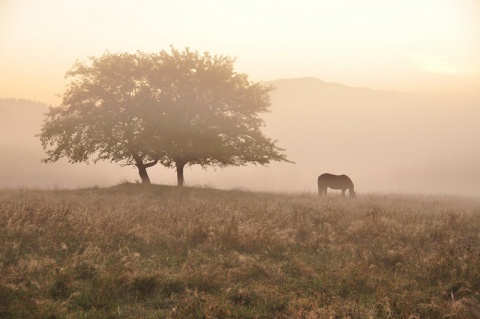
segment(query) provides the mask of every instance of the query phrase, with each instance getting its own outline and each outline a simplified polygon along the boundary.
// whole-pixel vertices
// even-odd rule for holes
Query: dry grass
[[[480,318],[480,200],[467,198],[382,195],[367,195],[356,199],[322,198],[312,195],[265,194],[234,191],[126,184],[111,188],[68,191],[0,190],[0,318]]]

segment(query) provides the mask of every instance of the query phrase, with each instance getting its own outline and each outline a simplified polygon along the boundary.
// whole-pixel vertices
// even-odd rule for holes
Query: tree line
[[[142,183],[151,183],[147,169],[157,164],[176,169],[178,186],[184,186],[184,166],[189,165],[214,166],[219,167],[244,165],[248,163],[268,164],[272,161],[289,161],[281,148],[276,145],[276,141],[265,136],[260,129],[265,125],[259,114],[269,111],[271,87],[258,82],[251,82],[246,74],[237,73],[234,68],[235,60],[227,56],[192,51],[187,48],[181,51],[171,47],[169,51],[163,50],[158,53],[115,53],[105,52],[101,57],[91,57],[85,62],[77,61],[65,75],[70,81],[61,97],[63,102],[58,106],[52,106],[46,115],[39,136],[43,148],[47,155],[42,161],[47,163],[66,158],[72,163],[106,160],[123,165],[134,165],[138,170]]]

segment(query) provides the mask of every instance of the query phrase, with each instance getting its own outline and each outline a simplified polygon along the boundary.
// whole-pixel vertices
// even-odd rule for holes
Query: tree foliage
[[[136,165],[143,182],[150,182],[146,169],[160,162],[167,167],[176,167],[179,186],[184,184],[183,169],[185,165],[218,166],[241,165],[248,163],[266,164],[272,161],[288,161],[275,141],[264,136],[261,130],[265,122],[258,116],[269,109],[271,87],[249,81],[247,75],[234,72],[234,59],[223,56],[212,56],[207,52],[202,55],[187,49],[181,51],[171,48],[171,52],[163,51],[153,54],[138,52],[134,54],[124,53],[112,54],[107,52],[99,58],[91,57],[88,63],[77,62],[65,76],[72,79],[63,95],[62,106],[51,108],[46,116],[40,136],[41,143],[48,156],[44,161],[53,162],[65,156],[71,163],[106,160],[126,165]]]
[[[99,160],[108,160],[125,165],[136,165],[143,182],[150,182],[145,169],[158,163],[159,133],[162,126],[161,117],[148,83],[147,78],[152,66],[151,56],[142,53],[132,54],[125,53],[111,54],[107,52],[100,58],[90,57],[90,64],[77,62],[65,77],[73,79],[62,96],[63,101],[60,107],[51,107],[46,116],[40,135],[42,145],[48,156],[44,162],[54,162],[65,156],[71,163],[88,162],[92,156],[95,162]]]
[[[166,124],[164,128],[165,143],[163,147],[168,155],[162,162],[165,166],[176,166],[179,186],[183,184],[183,169],[184,165],[219,166],[240,165],[251,163],[267,164],[272,161],[285,161],[286,157],[270,138],[265,137],[261,130],[265,123],[258,115],[268,111],[270,104],[270,93],[273,88],[265,86],[260,83],[250,83],[246,75],[234,72],[234,60],[224,56],[212,56],[208,53],[201,55],[197,52],[192,52],[187,49],[181,52],[172,48],[171,52],[163,51],[154,58],[155,69],[151,82],[152,86],[159,94],[160,104],[165,108]]]

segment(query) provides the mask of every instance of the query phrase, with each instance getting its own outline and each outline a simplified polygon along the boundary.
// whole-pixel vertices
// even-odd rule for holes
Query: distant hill
[[[67,187],[72,188],[97,185],[110,185],[118,182],[123,178],[131,178],[134,171],[125,168],[122,172],[124,177],[119,174],[120,168],[114,165],[103,163],[99,165],[69,164],[64,161],[52,164],[41,163],[41,159],[45,157],[39,138],[35,136],[40,133],[41,125],[45,114],[48,110],[48,104],[22,99],[0,99],[0,187]]]
[[[272,163],[266,167],[260,166],[233,167],[203,170],[198,167],[187,168],[185,174],[187,185],[203,185],[221,188],[240,188],[269,191],[316,192],[316,177],[323,172],[344,173],[350,176],[355,184],[357,192],[400,192],[480,194],[480,108],[476,106],[437,104],[410,93],[350,87],[313,78],[280,79],[265,84],[273,85],[271,113],[265,114],[266,126],[263,130],[267,136],[278,140],[278,144],[296,164]],[[10,186],[75,187],[97,185],[112,185],[126,179],[131,181],[139,179],[134,168],[122,168],[115,164],[105,163],[94,165],[60,163],[48,164],[39,163],[44,156],[37,136],[43,117],[48,107],[44,104],[23,100],[0,100],[0,149],[1,153],[0,186]],[[175,184],[175,171],[158,166],[148,169],[153,183]]]
[[[287,148],[293,159],[301,163],[316,165],[316,169],[320,171],[355,172],[360,163],[379,168],[386,164],[390,165],[393,156],[406,161],[415,160],[417,153],[422,146],[417,145],[418,139],[415,135],[421,131],[424,138],[435,134],[432,130],[436,125],[432,117],[427,125],[425,121],[431,108],[420,98],[412,94],[350,87],[338,84],[328,83],[312,78],[280,80],[271,83],[277,88],[272,95],[272,113],[267,116],[268,125],[267,129]]]
[[[35,102],[30,100],[18,99],[0,99],[0,139],[3,141],[9,138],[13,138],[18,137],[19,133],[22,136],[33,135],[38,134],[40,129],[39,125],[43,118],[43,114],[48,111],[48,106],[40,102]]]
[[[285,79],[269,82],[277,88],[272,95],[272,113],[268,114],[266,132],[279,140],[279,144],[286,149],[291,159],[297,162],[294,175],[304,180],[298,182],[298,187],[312,181],[317,173],[327,172],[351,174],[359,189],[374,191],[427,192],[459,192],[480,193],[480,168],[476,163],[480,162],[480,139],[474,137],[480,135],[480,109],[461,105],[438,105],[415,94],[350,87],[313,78]],[[294,184],[296,180],[290,177],[288,184]]]

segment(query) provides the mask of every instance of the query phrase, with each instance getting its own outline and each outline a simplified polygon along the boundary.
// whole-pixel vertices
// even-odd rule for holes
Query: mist
[[[266,84],[273,85],[271,112],[264,115],[266,125],[263,130],[266,136],[278,141],[277,145],[283,148],[289,159],[296,163],[273,163],[267,166],[248,165],[243,167],[211,168],[205,169],[195,166],[185,168],[186,186],[203,186],[228,189],[241,189],[272,192],[316,192],[316,179],[321,173],[346,174],[353,180],[357,194],[373,192],[388,193],[440,193],[474,195],[480,194],[480,141],[478,137],[480,122],[480,112],[476,103],[458,103],[435,101],[423,98],[415,94],[350,87],[344,85],[324,82],[314,78],[276,80]],[[46,164],[39,162],[45,157],[37,136],[48,105],[25,100],[0,100],[0,150],[1,154],[0,171],[0,187],[70,188],[114,185],[125,181],[134,182],[139,179],[136,169],[107,162],[95,164],[72,164],[61,161],[57,163]],[[175,171],[158,165],[147,170],[153,183],[176,185]]]
[[[272,95],[272,112],[265,116],[266,121],[265,134],[278,140],[278,146],[285,148],[290,160],[297,164],[272,164],[267,167],[229,168],[212,175],[195,171],[193,176],[202,176],[194,181],[231,187],[292,192],[316,192],[316,178],[322,173],[347,174],[354,182],[357,193],[375,192],[416,193],[439,193],[480,195],[480,142],[477,138],[480,125],[480,116],[477,104],[452,104],[429,100],[415,94],[359,88],[353,88],[312,78],[278,80],[271,83],[277,88]]]

